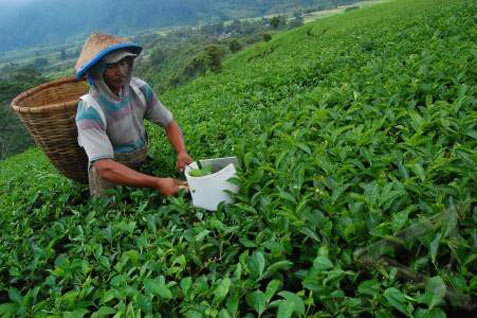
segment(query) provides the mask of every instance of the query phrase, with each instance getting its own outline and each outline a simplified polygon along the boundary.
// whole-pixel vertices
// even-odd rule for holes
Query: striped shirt
[[[137,78],[131,78],[132,84],[138,87],[144,98],[137,95],[134,89],[129,89],[125,96],[116,100],[111,99],[105,94],[98,93],[92,94],[98,105],[92,105],[83,100],[79,101],[76,118],[76,123],[78,130],[78,144],[84,148],[90,163],[100,159],[114,159],[114,153],[130,153],[143,147],[147,141],[143,120],[145,119],[158,124],[165,128],[173,119],[172,115],[169,111],[157,98],[151,87],[145,82]],[[146,106],[140,99],[146,100]]]

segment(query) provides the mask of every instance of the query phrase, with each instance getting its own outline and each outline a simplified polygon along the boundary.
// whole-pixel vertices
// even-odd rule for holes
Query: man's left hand
[[[183,172],[185,168],[185,166],[191,163],[192,161],[191,157],[186,153],[188,152],[182,152],[177,154],[177,162],[176,166],[179,171]]]

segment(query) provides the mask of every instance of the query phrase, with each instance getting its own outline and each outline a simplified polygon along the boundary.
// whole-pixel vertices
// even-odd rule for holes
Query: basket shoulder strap
[[[80,97],[80,99],[86,102],[87,106],[88,107],[95,107],[93,108],[97,111],[101,118],[106,128],[107,124],[106,118],[104,113],[101,107],[94,97],[93,98],[90,94],[86,94]]]
[[[135,93],[139,98],[143,106],[146,107],[147,105],[146,99],[144,94],[139,87],[137,83],[133,80],[131,80],[130,83],[130,85]]]

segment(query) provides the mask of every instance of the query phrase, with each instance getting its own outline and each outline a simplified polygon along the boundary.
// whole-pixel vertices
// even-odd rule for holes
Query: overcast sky
[[[38,0],[0,0],[0,6],[3,5],[19,4],[23,4],[36,1],[40,1]]]

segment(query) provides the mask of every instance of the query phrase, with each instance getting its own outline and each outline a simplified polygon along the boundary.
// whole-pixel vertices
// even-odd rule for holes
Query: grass
[[[316,21],[317,19],[321,19],[327,17],[338,14],[346,13],[346,9],[354,7],[362,8],[380,3],[390,1],[388,0],[374,0],[370,1],[366,1],[358,2],[348,5],[343,5],[333,9],[316,11],[308,13],[304,15],[304,24]]]

